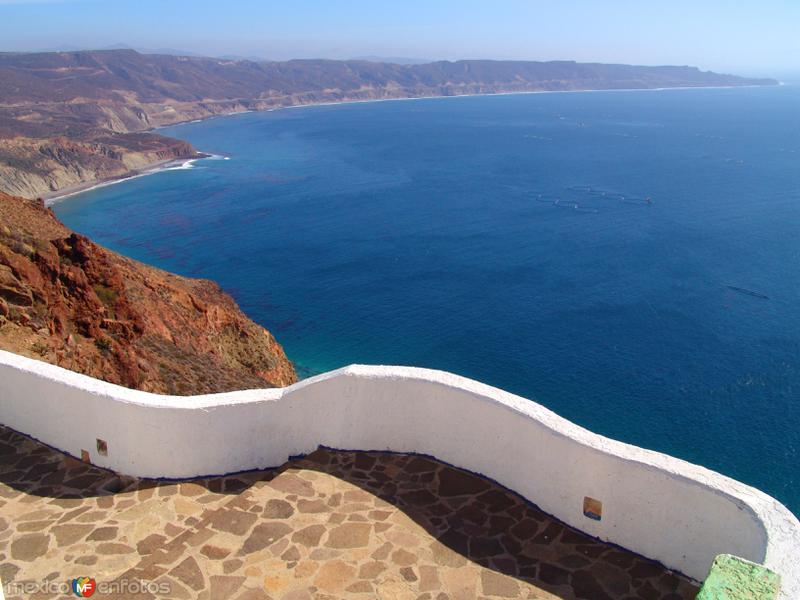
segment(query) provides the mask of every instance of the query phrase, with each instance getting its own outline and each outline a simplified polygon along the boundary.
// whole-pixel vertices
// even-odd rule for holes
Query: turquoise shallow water
[[[248,314],[273,331],[305,375],[353,363],[405,364],[451,370],[535,399],[569,419],[602,434],[697,462],[764,489],[800,513],[800,190],[800,88],[517,95],[326,106],[237,115],[162,130],[231,160],[201,160],[191,169],[165,172],[81,194],[57,205],[57,213],[69,226],[124,254],[182,274],[215,279],[235,297]],[[749,295],[726,286],[755,290],[770,299]]]

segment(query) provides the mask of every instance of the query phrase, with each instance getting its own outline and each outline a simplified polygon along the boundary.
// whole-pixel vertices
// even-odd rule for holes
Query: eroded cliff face
[[[199,155],[189,143],[153,134],[136,134],[114,135],[106,132],[92,135],[84,135],[82,139],[72,139],[62,136],[46,139],[29,138],[20,136],[0,141],[0,181],[5,192],[26,197],[35,197],[83,183],[121,177],[158,162],[194,157]]]
[[[231,298],[213,282],[180,277],[119,256],[68,230],[41,202],[0,194],[0,347],[120,385],[152,392],[183,395],[288,385],[296,381],[296,375],[282,348],[269,332],[247,318]]]

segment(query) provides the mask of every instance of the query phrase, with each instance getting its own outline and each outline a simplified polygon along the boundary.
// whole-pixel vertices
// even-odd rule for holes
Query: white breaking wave
[[[198,159],[190,159],[178,165],[166,167],[167,168],[157,169],[153,172],[164,171],[183,170],[196,168],[194,164]]]

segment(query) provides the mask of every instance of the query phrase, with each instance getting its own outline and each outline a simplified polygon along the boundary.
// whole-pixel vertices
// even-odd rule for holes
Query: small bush
[[[101,284],[95,284],[93,288],[97,296],[104,305],[109,308],[113,307],[118,296],[117,291]]]
[[[40,342],[37,342],[32,345],[31,350],[36,354],[43,357],[48,353],[48,347],[44,344]]]

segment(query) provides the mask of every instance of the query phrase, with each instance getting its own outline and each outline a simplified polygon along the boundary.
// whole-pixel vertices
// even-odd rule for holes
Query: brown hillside
[[[231,298],[211,281],[184,278],[152,268],[114,253],[67,229],[41,202],[0,194],[0,348],[42,360],[117,384],[148,391],[183,395],[262,387],[283,386],[296,382],[295,370],[272,335],[246,317]]]
[[[80,183],[117,176],[165,158],[181,158],[194,155],[194,148],[145,131],[154,127],[221,114],[321,102],[555,90],[651,89],[656,88],[704,86],[777,85],[777,81],[745,78],[703,71],[690,67],[657,67],[579,63],[568,61],[539,62],[479,60],[403,65],[364,61],[296,60],[284,62],[254,62],[195,57],[142,54],[129,50],[44,53],[0,53],[0,191],[30,197],[46,194]]]

